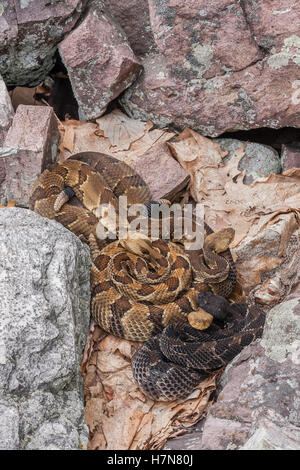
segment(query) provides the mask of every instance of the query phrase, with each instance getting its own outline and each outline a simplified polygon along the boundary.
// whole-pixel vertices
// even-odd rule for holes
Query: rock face
[[[8,86],[25,85],[33,86],[41,82],[56,62],[56,53],[57,45],[74,26],[85,7],[87,0],[69,0],[65,2],[58,1],[36,0],[25,1],[21,0],[13,2],[6,0],[0,5],[0,72]]]
[[[83,402],[81,388],[80,362],[89,324],[89,313],[90,291],[89,283],[90,269],[90,257],[88,248],[82,244],[78,238],[58,223],[44,218],[26,209],[9,208],[0,210],[0,279],[0,411],[1,415],[0,428],[0,449],[76,449],[87,442],[87,433],[83,417]]]
[[[132,84],[141,70],[141,66],[130,47],[125,34],[118,24],[113,19],[102,1],[91,1],[86,15],[80,25],[59,45],[59,50],[64,63],[67,68],[75,96],[80,107],[80,116],[83,120],[97,118],[105,112],[107,105],[125,89]]]
[[[114,16],[125,32],[131,47],[137,56],[144,56],[147,54],[158,51],[156,44],[154,40],[152,30],[151,30],[148,0],[126,0],[122,2],[118,0],[106,0],[106,4],[113,16]]]
[[[295,168],[300,168],[300,146],[299,142],[296,142],[291,144],[282,146],[282,151],[281,155],[282,165],[283,171],[290,170],[288,169]]]
[[[300,83],[298,76],[300,57],[300,5],[281,0],[269,1],[246,1],[215,0],[208,3],[203,0],[190,0],[183,5],[176,0],[149,0],[150,20],[154,37],[159,53],[146,56],[143,61],[144,73],[137,81],[121,98],[121,102],[127,112],[134,117],[152,121],[161,127],[171,124],[181,128],[188,127],[213,137],[228,131],[261,127],[271,127],[275,128],[300,125],[299,114]],[[293,33],[289,30],[293,23]]]
[[[0,196],[1,202],[5,204],[8,200],[13,199],[18,203],[26,206],[28,203],[28,199],[31,187],[36,178],[51,164],[55,161],[59,139],[59,133],[56,119],[52,108],[43,106],[35,106],[19,105],[15,114],[12,125],[7,133],[3,146],[0,150],[0,161],[3,161],[5,174],[0,190]]]
[[[180,166],[180,165],[171,155],[165,144],[155,144],[152,149],[141,156],[135,159],[130,162],[131,167],[141,176],[148,185],[151,191],[152,197],[155,201],[161,198],[172,200],[177,193],[186,186],[190,178],[188,172]]]
[[[261,59],[262,55],[252,35],[239,1],[234,3],[230,0],[214,0],[208,4],[204,1],[190,0],[183,6],[181,2],[174,0],[148,0],[152,30],[157,45],[174,75],[185,79],[210,78],[214,76],[224,74],[226,67],[232,71],[240,70]],[[238,55],[232,53],[237,43],[239,47]]]
[[[298,72],[300,61],[300,5],[296,2],[292,6],[288,0],[214,0],[208,3],[203,0],[189,0],[183,4],[177,0],[126,0],[121,3],[116,0],[69,0],[65,3],[58,0],[23,0],[12,2],[5,0],[0,7],[0,72],[8,86],[35,85],[42,81],[54,65],[58,46],[70,77],[74,93],[79,105],[81,120],[95,119],[104,113],[109,103],[123,93],[120,102],[129,115],[138,119],[150,120],[161,127],[172,125],[179,128],[189,127],[211,137],[216,137],[225,132],[263,127],[278,128],[286,126],[299,126],[300,83]]]

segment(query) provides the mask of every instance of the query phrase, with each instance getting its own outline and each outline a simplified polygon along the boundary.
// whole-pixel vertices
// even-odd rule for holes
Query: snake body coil
[[[143,239],[124,241],[118,239],[109,243],[97,238],[98,209],[101,204],[110,204],[119,215],[118,197],[127,195],[128,206],[138,203],[146,205],[152,198],[148,187],[140,176],[126,164],[110,156],[92,152],[83,152],[62,163],[57,163],[43,173],[33,186],[30,198],[30,208],[41,215],[58,221],[89,244],[92,256],[91,283],[91,312],[96,322],[106,331],[123,338],[146,342],[133,357],[133,373],[142,390],[153,399],[170,400],[187,395],[208,372],[226,364],[246,345],[261,335],[264,322],[264,313],[256,307],[250,307],[246,304],[231,304],[225,300],[235,287],[235,269],[227,242],[223,245],[223,237],[232,236],[230,231],[215,234],[205,223],[203,251],[187,253],[179,244],[161,239],[151,241]],[[201,331],[193,329],[186,320],[201,309],[216,317],[209,329]]]

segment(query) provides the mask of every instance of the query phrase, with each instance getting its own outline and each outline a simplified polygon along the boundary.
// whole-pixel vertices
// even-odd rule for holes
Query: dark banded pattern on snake
[[[163,329],[170,324],[186,321],[190,313],[199,310],[198,293],[212,290],[216,294],[230,295],[235,283],[235,268],[228,246],[232,231],[214,234],[208,226],[204,224],[205,240],[203,250],[198,252],[184,252],[182,246],[169,241],[160,239],[155,241],[140,240],[132,244],[118,240],[108,243],[98,242],[96,228],[98,222],[97,209],[100,204],[111,203],[118,213],[118,196],[126,194],[129,204],[140,203],[146,204],[152,199],[149,189],[140,176],[135,173],[130,167],[112,157],[91,152],[84,152],[45,171],[33,186],[30,198],[30,208],[48,218],[57,220],[89,244],[92,256],[91,285],[92,292],[91,311],[95,320],[104,330],[118,336],[137,341],[145,341],[150,339],[151,344],[159,344],[151,338],[155,335],[174,330]],[[229,352],[228,357],[232,358],[233,349],[228,337],[224,339],[219,330],[220,342],[215,338],[216,344],[212,349],[211,342],[198,344],[199,350],[209,357],[209,365],[219,364],[219,359],[226,356],[226,346]],[[261,327],[253,328],[250,333],[243,328],[243,324],[247,325],[252,314],[257,311],[247,307],[247,313],[239,323],[240,330],[232,335],[236,338],[236,352],[252,339],[260,335]],[[177,384],[177,396],[188,393],[188,374],[199,379],[199,372],[186,368],[186,375],[184,380]],[[76,197],[66,201],[58,211],[54,210],[55,203],[67,187],[71,187]],[[133,364],[135,376],[145,393],[149,393],[143,379],[139,361],[135,358]],[[175,370],[177,375],[182,373],[174,365],[164,366],[159,362],[145,373],[149,378],[152,373],[160,376],[159,367]],[[152,397],[162,399],[173,399],[176,395],[156,391]],[[187,356],[191,351],[191,346],[187,340]],[[228,238],[223,248],[222,240]],[[264,314],[260,312],[258,316],[262,319]],[[145,343],[146,351],[150,343]]]

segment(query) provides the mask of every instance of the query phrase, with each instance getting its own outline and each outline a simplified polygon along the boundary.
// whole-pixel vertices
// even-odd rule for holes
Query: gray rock
[[[3,144],[5,137],[10,126],[13,120],[14,112],[10,98],[5,83],[0,74],[0,146]],[[4,161],[0,158],[0,185],[4,181],[6,174]]]
[[[11,100],[9,95],[4,81],[0,74],[0,145],[2,145],[6,132],[9,128],[13,120],[14,112],[12,105]]]
[[[0,450],[15,450],[19,449],[19,414],[17,408],[13,406],[10,406],[6,401],[1,401],[0,404],[1,424],[0,427]]]
[[[13,2],[5,0],[0,5],[0,72],[8,86],[19,86],[26,85],[33,86],[40,83],[55,64],[57,45],[72,28],[79,19],[88,0],[68,0],[68,2],[41,0],[25,0]]]
[[[0,385],[0,409],[5,411],[0,423],[0,449],[75,449],[87,443],[87,431],[83,416],[82,382],[80,371],[80,364],[89,324],[90,284],[90,256],[88,248],[73,234],[58,223],[44,218],[26,209],[8,208],[0,210]]]
[[[239,449],[244,450],[299,450],[300,434],[300,428],[291,425],[287,426],[285,422],[282,427],[276,424],[266,418],[262,418],[256,424],[256,430],[244,445]]]
[[[280,158],[276,150],[268,146],[256,143],[248,142],[245,148],[245,155],[241,160],[238,167],[239,170],[245,170],[245,176],[243,182],[246,184],[251,184],[254,180],[263,176],[267,176],[271,173],[277,174],[281,172],[281,163]],[[228,161],[232,156],[234,152],[245,143],[236,139],[224,138],[218,138],[213,140],[220,143],[222,149],[229,151],[228,155],[224,158],[224,162]]]

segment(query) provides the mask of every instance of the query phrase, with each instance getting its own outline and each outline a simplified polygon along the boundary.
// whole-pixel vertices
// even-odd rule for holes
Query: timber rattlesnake
[[[147,239],[103,241],[97,239],[98,207],[102,204],[111,204],[118,215],[118,197],[126,194],[129,206],[136,203],[147,204],[151,199],[150,190],[141,177],[125,163],[106,155],[92,152],[83,152],[44,171],[35,183],[30,196],[30,208],[41,215],[58,221],[89,244],[93,261],[91,273],[91,312],[96,322],[106,331],[127,339],[146,342],[135,354],[132,365],[135,378],[144,392],[154,399],[171,400],[188,394],[209,372],[226,364],[248,344],[261,335],[264,323],[264,312],[256,307],[245,304],[230,303],[223,297],[229,297],[235,286],[235,269],[228,245],[232,239],[233,231],[229,229],[214,233],[205,223],[203,251],[185,252],[180,244],[160,239],[151,242]],[[188,324],[187,318],[191,324],[200,322],[200,328],[209,328],[197,331]],[[215,321],[210,325],[205,322],[213,315]]]

